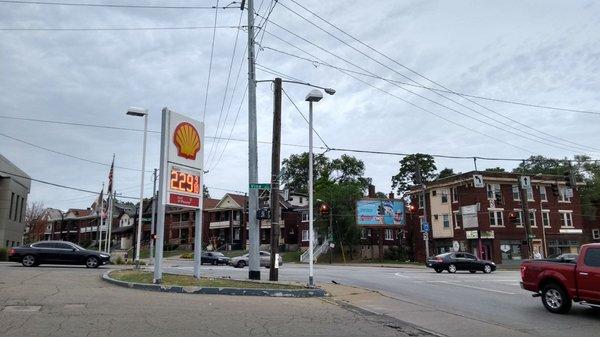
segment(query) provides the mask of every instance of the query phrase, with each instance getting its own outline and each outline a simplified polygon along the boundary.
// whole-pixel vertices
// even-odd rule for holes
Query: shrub
[[[167,251],[171,251],[175,250],[180,246],[177,244],[165,244],[164,246],[164,250]]]
[[[394,246],[387,248],[389,249],[385,251],[384,255],[386,259],[403,261],[407,260],[407,255],[404,249]]]
[[[8,257],[7,250],[6,248],[0,248],[0,261],[7,261]]]
[[[123,258],[120,256],[118,256],[115,261],[115,264],[120,265],[124,264],[125,263]]]
[[[182,259],[194,259],[194,253],[189,253],[189,252],[187,253],[183,253],[181,256]]]

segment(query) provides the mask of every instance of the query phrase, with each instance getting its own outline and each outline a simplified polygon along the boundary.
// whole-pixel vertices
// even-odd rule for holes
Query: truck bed
[[[526,269],[521,269],[522,275],[523,288],[530,291],[537,292],[541,290],[539,285],[543,285],[546,281],[556,280],[561,282],[560,283],[567,286],[567,292],[573,297],[577,297],[577,283],[575,277],[576,264],[571,262],[566,262],[558,260],[548,259],[542,260],[526,260],[520,265]]]

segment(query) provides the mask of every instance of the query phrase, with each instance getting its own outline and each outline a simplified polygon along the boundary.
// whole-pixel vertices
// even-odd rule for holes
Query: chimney
[[[375,186],[371,184],[368,187],[368,197],[371,198],[375,198]]]
[[[388,196],[389,199],[394,199],[395,195],[394,196],[394,192],[390,192]]]

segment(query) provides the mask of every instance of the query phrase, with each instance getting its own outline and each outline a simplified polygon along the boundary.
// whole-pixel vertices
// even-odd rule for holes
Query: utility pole
[[[257,151],[257,128],[256,105],[255,57],[254,38],[254,0],[247,0],[248,10],[248,84],[248,112],[249,156],[249,184],[256,184],[258,180]],[[256,216],[258,205],[258,189],[249,189],[249,279],[260,280],[260,263],[259,248],[260,244],[259,237],[259,223]],[[242,10],[244,5],[242,2]]]
[[[425,184],[423,182],[421,171],[421,169],[418,163],[416,163],[416,169],[417,179],[420,184],[421,184],[421,197],[423,200],[423,223],[427,223],[427,213]],[[429,256],[429,231],[423,233],[423,239],[425,242],[425,259],[427,260]]]
[[[102,231],[103,223],[104,203],[104,198],[103,194],[104,188],[104,181],[102,184],[102,192],[100,198],[100,206],[99,223],[97,227],[97,231],[98,235],[97,234],[98,247],[98,251],[101,252],[102,250],[101,246],[102,244]]]
[[[532,242],[531,233],[532,235],[528,206],[528,199],[527,194],[528,196],[527,189],[523,185],[523,180],[519,178],[519,191],[521,199],[522,208],[524,221],[525,222],[524,226],[526,231],[526,237],[528,254],[528,258],[532,258],[532,245],[531,240]]]
[[[280,230],[281,210],[279,202],[279,186],[280,164],[281,132],[282,87],[282,78],[275,78],[274,85],[274,103],[273,124],[272,147],[271,188],[270,200],[271,212],[271,232],[270,245],[271,249],[270,260],[270,268],[269,281],[278,281],[278,265],[276,268],[278,250],[279,246]]]
[[[332,205],[330,205],[329,210],[329,236],[328,240],[330,245],[329,252],[330,250],[330,259],[329,263],[332,264],[332,260],[333,248],[332,250],[331,245],[333,242],[333,209]]]
[[[153,172],[153,188],[152,207],[151,222],[150,229],[151,233],[150,238],[150,250],[149,254],[150,258],[150,263],[154,265],[154,244],[155,224],[155,220],[157,196],[156,189],[157,173],[157,169],[155,168]]]

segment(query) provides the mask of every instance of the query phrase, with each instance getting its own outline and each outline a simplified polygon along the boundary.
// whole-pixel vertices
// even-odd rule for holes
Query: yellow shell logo
[[[199,133],[193,125],[187,122],[181,122],[176,128],[174,132],[174,137],[173,141],[178,151],[178,155],[187,159],[196,160],[196,155],[200,149],[201,146]]]

